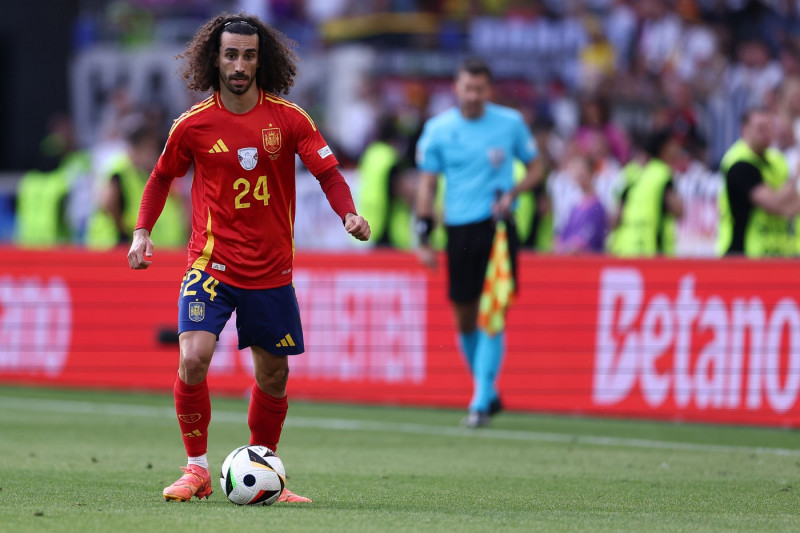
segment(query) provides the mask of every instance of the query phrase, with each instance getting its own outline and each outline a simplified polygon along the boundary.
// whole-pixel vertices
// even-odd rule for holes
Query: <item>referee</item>
[[[464,425],[475,428],[488,425],[489,417],[502,409],[496,383],[505,349],[504,331],[492,336],[477,328],[478,305],[489,258],[497,219],[506,219],[513,270],[516,277],[517,234],[511,216],[517,195],[534,187],[540,181],[541,171],[535,141],[521,114],[516,110],[489,102],[492,89],[492,74],[486,62],[475,58],[465,60],[457,69],[454,86],[457,105],[427,120],[417,146],[417,165],[420,172],[416,203],[419,256],[422,263],[431,268],[436,267],[436,254],[429,244],[429,237],[434,225],[433,208],[437,180],[441,174],[445,179],[444,222],[447,232],[449,298],[453,304],[461,348],[473,378],[474,390]],[[512,169],[515,158],[527,164],[527,174],[521,182],[514,185]]]

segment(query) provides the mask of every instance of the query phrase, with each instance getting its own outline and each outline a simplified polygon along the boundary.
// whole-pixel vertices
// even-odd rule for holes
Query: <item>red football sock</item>
[[[186,451],[188,457],[196,457],[206,454],[208,438],[207,432],[211,416],[211,406],[208,386],[206,379],[195,385],[188,385],[177,377],[174,386],[174,396],[176,412]]]
[[[283,426],[288,410],[288,400],[286,396],[279,398],[274,397],[262,391],[255,383],[252,388],[248,416],[248,422],[251,432],[250,444],[266,446],[276,453]]]

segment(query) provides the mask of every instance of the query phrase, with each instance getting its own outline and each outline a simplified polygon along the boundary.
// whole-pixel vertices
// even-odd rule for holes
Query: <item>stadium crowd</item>
[[[373,225],[376,245],[407,249],[415,246],[412,204],[416,185],[415,146],[425,120],[453,103],[449,82],[459,59],[473,54],[488,59],[495,74],[496,101],[520,109],[534,132],[547,176],[541,188],[519,199],[516,217],[522,244],[531,249],[561,253],[605,252],[626,255],[714,255],[719,223],[718,199],[726,181],[719,168],[724,155],[740,136],[741,117],[754,107],[768,111],[773,123],[771,145],[782,153],[792,176],[800,165],[800,3],[787,0],[387,0],[372,2],[341,0],[250,0],[206,2],[130,0],[112,2],[83,14],[75,22],[75,54],[109,40],[129,51],[164,40],[185,40],[185,20],[223,10],[255,13],[297,41],[302,61],[316,67],[340,51],[365,54],[364,67],[337,74],[332,67],[288,95],[313,112],[350,177],[360,208]],[[145,182],[171,122],[166,110],[142,101],[123,84],[107,99],[92,143],[80,145],[68,114],[56,115],[42,144],[42,164],[24,175],[17,188],[16,239],[23,247],[73,243],[100,248],[128,243]],[[626,191],[654,157],[667,163],[682,209],[674,211],[674,245],[637,254],[614,242],[615,227],[624,218]],[[185,243],[189,180],[179,180],[168,215],[174,230],[162,243]],[[350,98],[327,98],[343,86]],[[431,240],[442,246],[442,233]]]

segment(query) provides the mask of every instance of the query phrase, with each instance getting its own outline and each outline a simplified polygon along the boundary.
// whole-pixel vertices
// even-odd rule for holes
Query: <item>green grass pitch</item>
[[[571,531],[601,532],[708,531],[800,531],[800,440],[796,432],[773,429],[673,424],[502,413],[491,429],[474,431],[458,428],[461,411],[292,403],[279,452],[286,466],[291,490],[315,499],[312,505],[275,504],[269,507],[239,507],[227,501],[214,478],[214,493],[208,500],[179,503],[162,501],[161,489],[176,479],[185,460],[170,396],[0,387],[0,532],[325,532],[488,531],[492,532]],[[246,401],[214,397],[209,449],[212,473],[215,477],[227,452],[247,441]]]

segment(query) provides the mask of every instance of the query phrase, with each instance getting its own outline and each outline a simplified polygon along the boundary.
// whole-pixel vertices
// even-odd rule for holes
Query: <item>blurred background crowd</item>
[[[524,246],[541,252],[576,253],[559,239],[573,210],[588,198],[599,202],[606,214],[603,231],[608,232],[629,172],[644,160],[654,132],[670,131],[669,162],[683,206],[673,253],[679,256],[713,255],[718,223],[717,199],[723,183],[718,170],[723,153],[739,138],[741,114],[753,107],[765,107],[774,115],[773,146],[783,152],[793,174],[800,163],[800,2],[794,0],[175,0],[34,0],[9,6],[0,25],[3,41],[0,63],[8,76],[0,90],[3,122],[0,132],[0,240],[33,247],[71,244],[103,249],[128,243],[144,184],[161,150],[172,119],[205,95],[188,93],[179,77],[177,57],[200,24],[219,11],[253,13],[297,40],[301,72],[289,97],[310,112],[339,158],[362,214],[371,222],[376,239],[369,246],[414,247],[412,206],[416,180],[414,157],[416,142],[425,119],[453,105],[452,76],[461,59],[475,55],[488,61],[494,71],[495,101],[522,111],[537,140],[547,177],[536,191],[520,198],[516,218]],[[329,233],[331,212],[311,175],[298,172],[297,247],[330,248],[353,246],[340,231]],[[190,179],[178,180],[153,240],[162,247],[183,247],[188,237],[187,205]],[[602,242],[591,251],[609,251]]]

